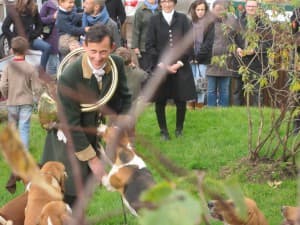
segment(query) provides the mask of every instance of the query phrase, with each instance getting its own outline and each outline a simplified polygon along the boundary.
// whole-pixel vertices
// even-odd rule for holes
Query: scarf
[[[158,5],[157,0],[155,2],[155,4],[151,4],[147,1],[149,0],[144,0],[144,3],[147,8],[152,11],[153,15],[158,8]]]
[[[82,19],[82,27],[91,26],[97,23],[100,23],[104,25],[107,23],[110,17],[109,16],[106,6],[104,6],[100,13],[95,16],[89,15],[85,13],[83,14]]]
[[[89,58],[88,59],[88,64],[92,70],[92,72],[96,78],[98,83],[101,82],[102,82],[102,78],[105,74],[105,70],[104,69],[106,65],[106,63],[101,67],[97,69],[93,67],[93,66]]]

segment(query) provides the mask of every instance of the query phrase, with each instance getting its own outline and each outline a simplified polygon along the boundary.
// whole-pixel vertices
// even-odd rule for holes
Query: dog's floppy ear
[[[113,174],[110,178],[110,182],[111,186],[115,188],[116,189],[120,189],[124,188],[126,184],[127,184],[129,180],[132,176],[133,172],[135,171],[134,168],[130,167],[122,167],[124,168],[120,168],[117,173]]]

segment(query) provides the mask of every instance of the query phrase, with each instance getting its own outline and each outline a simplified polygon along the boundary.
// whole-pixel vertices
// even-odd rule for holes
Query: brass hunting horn
[[[107,62],[111,68],[112,72],[112,82],[110,87],[106,94],[96,102],[91,104],[81,104],[81,111],[84,112],[88,112],[96,110],[101,106],[105,104],[110,100],[114,93],[116,89],[118,81],[118,71],[116,66],[115,63],[111,57],[110,55]],[[58,68],[57,75],[57,80],[60,77],[65,67],[72,61],[76,58],[84,53],[86,51],[82,48],[79,48],[74,50],[67,55],[65,57],[60,64]]]

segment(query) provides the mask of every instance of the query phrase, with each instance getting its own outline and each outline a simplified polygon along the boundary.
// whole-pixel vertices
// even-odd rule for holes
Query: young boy
[[[135,66],[132,61],[132,56],[131,51],[124,47],[120,47],[116,49],[115,54],[123,58],[125,65],[125,76],[126,74],[128,88],[132,95],[131,100],[132,100],[132,104],[136,104],[138,103],[138,99],[143,83],[147,80],[148,76],[148,73],[141,69]],[[133,126],[132,130],[128,131],[128,135],[132,143],[133,144],[134,144],[135,134],[135,129]]]
[[[32,112],[34,100],[34,95],[40,92],[42,87],[40,82],[38,78],[38,72],[36,68],[29,63],[25,61],[25,54],[28,48],[29,44],[27,40],[23,37],[17,36],[11,40],[11,45],[14,56],[11,62],[7,64],[3,71],[0,82],[0,90],[2,94],[7,100],[8,118],[8,122],[15,123],[19,131],[20,136],[26,150],[30,149],[29,148],[30,120]]]
[[[115,54],[119,56],[124,60],[125,68],[125,72],[129,89],[132,95],[132,102],[136,102],[137,99],[139,95],[142,85],[146,80],[148,77],[148,73],[141,69],[135,66],[132,61],[132,55],[129,49],[128,49],[124,47],[120,47],[116,49]]]
[[[74,0],[58,0],[59,8],[57,15],[56,22],[56,26],[58,30],[59,38],[58,47],[60,54],[61,61],[66,54],[67,54],[74,49],[81,46],[80,45],[79,39],[81,35],[85,35],[85,32],[90,28],[88,27],[81,27],[82,14],[76,12],[75,7],[74,9],[75,4]]]

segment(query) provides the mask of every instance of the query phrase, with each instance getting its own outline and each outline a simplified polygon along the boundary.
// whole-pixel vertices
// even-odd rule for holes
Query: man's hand
[[[101,184],[102,178],[106,173],[103,166],[101,161],[100,160],[96,155],[95,157],[89,160],[88,163],[89,166],[92,172],[96,178],[98,183]]]

